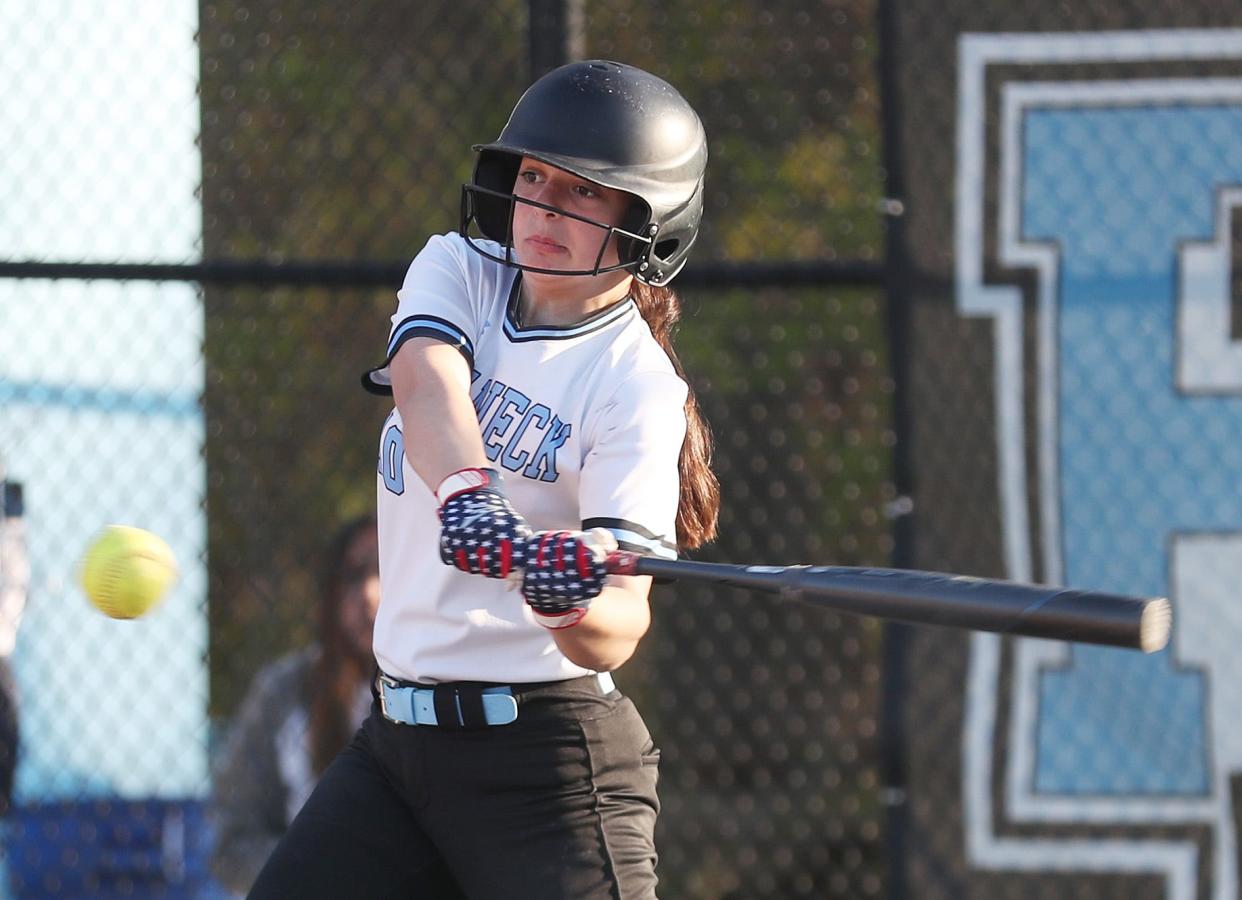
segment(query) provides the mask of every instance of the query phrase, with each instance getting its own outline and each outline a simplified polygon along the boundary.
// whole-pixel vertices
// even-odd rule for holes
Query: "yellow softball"
[[[96,607],[109,616],[119,619],[132,619],[143,615],[156,605],[176,578],[177,568],[175,557],[166,542],[151,532],[130,526],[110,525],[93,541],[83,558],[81,569],[81,583],[87,596]]]

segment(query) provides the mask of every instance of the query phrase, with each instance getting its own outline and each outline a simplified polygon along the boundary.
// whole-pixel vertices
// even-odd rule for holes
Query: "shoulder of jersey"
[[[483,291],[507,289],[517,271],[475,251],[457,231],[434,235],[428,241],[428,248],[454,261],[465,279],[466,284]],[[472,238],[473,242],[487,253],[499,256],[504,254],[503,246],[493,241]]]
[[[665,351],[651,333],[635,306],[634,316],[627,324],[620,339],[612,341],[606,351],[609,355],[612,367],[618,370],[626,370],[629,374],[652,373],[666,374],[674,378],[678,377],[670,359]]]
[[[458,231],[450,231],[440,234],[434,234],[428,240],[428,247],[435,247],[454,256],[468,269],[472,267],[502,269],[506,268],[502,263],[489,259],[472,249],[463,236]],[[471,238],[474,243],[492,255],[503,256],[504,248],[494,241],[478,238]]]

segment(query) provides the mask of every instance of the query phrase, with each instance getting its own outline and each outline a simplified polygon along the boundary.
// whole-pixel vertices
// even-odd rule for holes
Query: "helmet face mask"
[[[613,62],[595,60],[565,65],[535,82],[521,98],[496,142],[475,147],[478,154],[471,182],[463,186],[460,231],[475,251],[511,266],[539,272],[514,260],[512,223],[517,203],[529,203],[604,229],[594,269],[550,274],[592,275],[619,269],[630,270],[639,281],[665,285],[681,270],[696,238],[702,215],[703,185],[707,153],[706,136],[696,113],[672,86],[645,71]],[[524,156],[633,197],[629,212],[617,227],[591,220],[514,195],[514,185]],[[601,266],[605,249],[615,236],[619,259],[617,265]],[[477,242],[476,235],[503,245],[503,257]]]
[[[473,184],[462,185],[461,233],[471,248],[484,257],[526,271],[545,274],[589,276],[620,270],[637,270],[645,265],[653,243],[652,238],[545,203]],[[554,213],[599,229],[603,232],[592,269],[575,270],[549,269],[520,263],[514,258],[513,220],[519,204]],[[472,222],[483,237],[502,245],[504,252],[503,256],[494,253],[477,241],[470,228]],[[610,242],[615,239],[618,246],[619,262],[608,265],[603,263]]]

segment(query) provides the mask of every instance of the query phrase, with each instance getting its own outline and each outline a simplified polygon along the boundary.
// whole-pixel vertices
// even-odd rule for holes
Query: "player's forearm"
[[[486,467],[490,465],[483,447],[477,416],[469,394],[469,368],[457,350],[449,345],[426,338],[414,338],[402,346],[390,366],[395,401],[402,418],[406,456],[415,471],[430,489],[435,490],[445,476],[466,467]]]
[[[610,580],[599,596],[592,601],[587,615],[574,626],[551,631],[562,653],[575,664],[597,671],[610,671],[619,667],[631,657],[651,624],[650,610],[645,588],[637,592]],[[649,583],[651,579],[641,578],[643,582]]]

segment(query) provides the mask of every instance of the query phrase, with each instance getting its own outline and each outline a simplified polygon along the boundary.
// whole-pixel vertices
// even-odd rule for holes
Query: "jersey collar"
[[[624,298],[575,323],[561,326],[546,326],[522,327],[518,322],[517,317],[522,281],[519,271],[513,281],[504,317],[504,332],[511,342],[521,342],[539,340],[568,340],[592,333],[637,313],[637,307],[632,297],[628,295]]]

